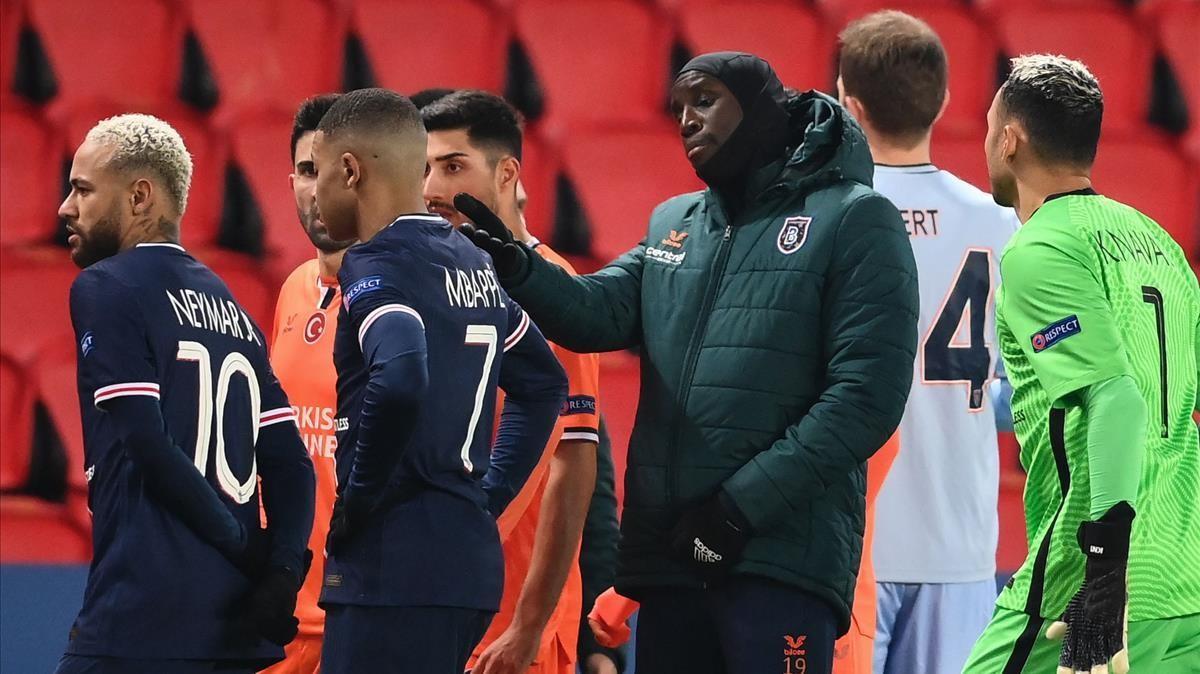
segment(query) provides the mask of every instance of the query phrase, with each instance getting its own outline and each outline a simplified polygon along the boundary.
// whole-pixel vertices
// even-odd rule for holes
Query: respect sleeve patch
[[[563,403],[559,416],[568,416],[578,414],[596,414],[596,401],[594,397],[585,395],[569,396]]]
[[[1081,333],[1081,327],[1077,315],[1071,315],[1052,324],[1035,333],[1031,337],[1032,346],[1035,353],[1039,353],[1074,335]]]
[[[377,275],[365,277],[351,284],[343,293],[343,300],[345,306],[348,310],[355,300],[365,294],[378,290],[382,288],[382,277]]]

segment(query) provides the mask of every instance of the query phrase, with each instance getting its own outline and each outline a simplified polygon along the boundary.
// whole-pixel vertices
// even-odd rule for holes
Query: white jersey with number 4
[[[898,583],[950,583],[979,581],[994,578],[998,527],[997,509],[999,468],[996,424],[987,389],[998,359],[994,307],[1001,251],[1019,224],[1013,211],[996,205],[990,195],[931,164],[902,167],[875,165],[874,188],[893,202],[904,217],[917,264],[920,293],[917,354],[912,387],[900,429],[900,448],[876,502],[873,558],[876,581]]]

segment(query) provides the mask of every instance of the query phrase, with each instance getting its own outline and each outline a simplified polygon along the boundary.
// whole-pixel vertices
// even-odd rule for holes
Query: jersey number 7
[[[927,383],[963,383],[968,385],[968,410],[981,411],[985,399],[984,388],[991,376],[992,357],[985,339],[987,315],[992,311],[991,250],[969,248],[962,262],[956,277],[938,315],[921,346],[923,381]],[[965,344],[954,341],[966,320],[969,340]]]

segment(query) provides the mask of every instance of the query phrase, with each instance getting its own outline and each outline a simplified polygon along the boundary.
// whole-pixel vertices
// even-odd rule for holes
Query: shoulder
[[[72,298],[82,294],[101,298],[125,295],[136,283],[135,276],[136,270],[129,265],[125,252],[94,264],[80,271],[72,283],[71,290]]]
[[[652,212],[651,219],[651,225],[661,222],[665,224],[676,222],[684,217],[690,212],[702,204],[704,200],[705,191],[701,190],[674,196],[657,205]]]
[[[288,275],[281,288],[281,293],[285,293],[297,288],[302,288],[316,283],[319,272],[318,261],[314,258],[304,262],[298,266]]]

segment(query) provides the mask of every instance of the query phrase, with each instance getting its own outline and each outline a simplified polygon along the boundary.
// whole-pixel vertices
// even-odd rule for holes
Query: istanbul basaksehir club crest
[[[812,218],[805,216],[796,216],[785,219],[777,240],[777,247],[780,252],[786,255],[794,253],[804,245]]]

